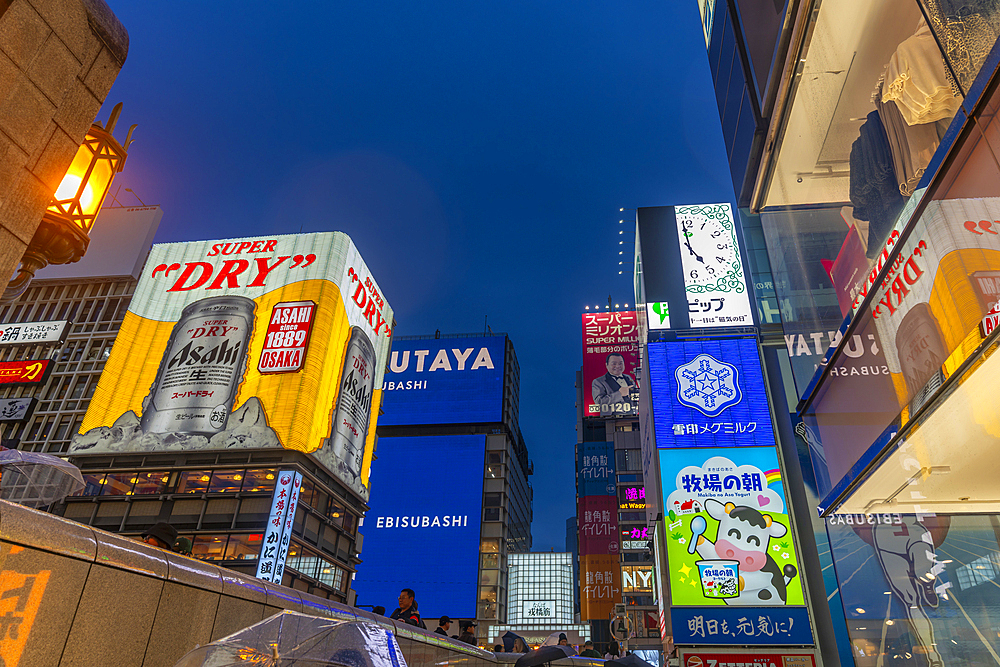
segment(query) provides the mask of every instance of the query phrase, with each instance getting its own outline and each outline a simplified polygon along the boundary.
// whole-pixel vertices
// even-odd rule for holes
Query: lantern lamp
[[[36,271],[50,264],[65,264],[79,261],[85,254],[89,245],[91,231],[115,176],[124,166],[135,125],[130,127],[123,146],[112,135],[122,107],[120,102],[113,109],[105,127],[98,121],[91,126],[45,212],[41,221],[21,260],[17,275],[11,280],[0,299],[0,303],[9,303],[24,293]]]

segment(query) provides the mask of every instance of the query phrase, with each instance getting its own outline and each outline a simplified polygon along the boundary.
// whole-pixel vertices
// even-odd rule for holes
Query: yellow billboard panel
[[[70,454],[283,447],[308,453],[366,501],[383,374],[390,345],[392,311],[350,238],[338,232],[154,245],[81,428],[71,444]]]

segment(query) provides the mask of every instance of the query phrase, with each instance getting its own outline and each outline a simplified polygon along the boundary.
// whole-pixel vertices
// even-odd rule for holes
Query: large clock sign
[[[683,272],[688,303],[690,326],[695,328],[754,324],[732,208],[728,203],[706,205],[676,206],[675,211]]]

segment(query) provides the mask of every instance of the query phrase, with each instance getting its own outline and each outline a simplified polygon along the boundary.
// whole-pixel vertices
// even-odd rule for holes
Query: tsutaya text
[[[416,350],[412,352],[415,363],[415,372],[454,371],[462,371],[469,370],[474,371],[483,368],[491,370],[495,368],[493,360],[487,347],[481,347],[473,359],[472,355],[476,348],[469,347],[463,350],[457,348],[449,350],[444,349],[438,350],[429,367],[425,368],[426,357],[430,354],[430,350]],[[395,351],[391,352],[390,370],[394,373],[402,373],[409,369],[411,351],[405,349],[402,353]],[[454,365],[451,361],[454,356]]]
[[[440,527],[468,527],[468,515],[436,515],[430,516],[424,515],[422,516],[403,516],[399,517],[383,516],[377,517],[376,528],[417,528]]]

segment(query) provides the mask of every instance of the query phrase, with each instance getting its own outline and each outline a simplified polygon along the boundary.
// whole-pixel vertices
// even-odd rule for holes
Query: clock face
[[[723,280],[720,284],[720,279],[742,276],[742,270],[733,232],[725,226],[721,220],[709,218],[699,215],[678,215],[685,282],[686,286],[716,286],[724,291],[728,280]]]
[[[687,298],[688,324],[693,327],[745,326],[754,323],[737,237],[736,225],[730,204],[675,206],[681,265]]]
[[[717,290],[725,291],[730,279],[743,276],[743,268],[740,264],[740,256],[731,227],[729,229],[721,220],[697,214],[677,215],[677,225],[680,232],[681,256],[684,269],[684,283],[687,287],[698,286],[715,286]]]

